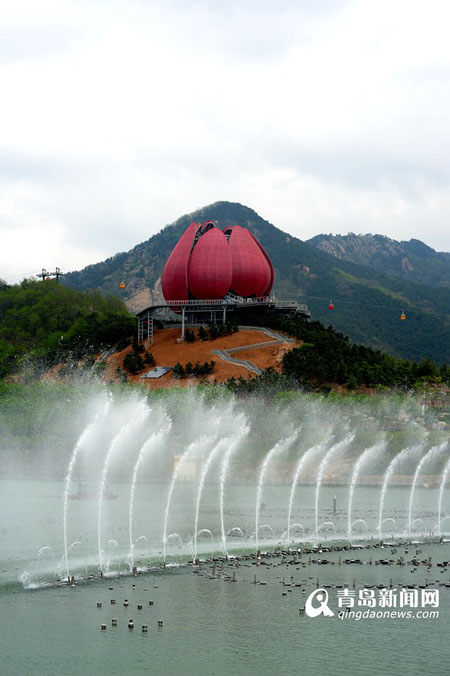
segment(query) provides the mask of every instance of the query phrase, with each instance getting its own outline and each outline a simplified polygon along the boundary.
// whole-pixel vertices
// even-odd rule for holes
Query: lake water
[[[162,557],[162,523],[168,484],[137,484],[134,531],[136,566],[145,572],[131,577],[129,561],[129,485],[116,482],[108,488],[119,497],[105,502],[104,529],[101,535],[106,576],[98,578],[97,500],[70,500],[68,520],[70,571],[78,578],[75,588],[57,581],[65,578],[62,515],[63,481],[0,481],[0,675],[17,675],[180,674],[187,676],[274,674],[397,674],[450,674],[448,633],[450,616],[450,569],[436,565],[450,559],[450,544],[434,542],[379,548],[377,538],[370,539],[378,518],[379,487],[358,487],[354,499],[354,517],[366,520],[369,531],[355,529],[355,543],[366,545],[364,549],[261,558],[209,562],[195,568],[187,563],[192,556],[192,539],[196,484],[179,484],[170,519],[169,533],[179,533],[168,550],[168,568],[156,568]],[[355,610],[367,610],[357,605],[363,585],[391,585],[399,604],[401,585],[418,585],[419,603],[411,612],[421,611],[420,585],[439,590],[439,617],[417,618],[341,618],[336,584],[355,591]],[[227,531],[239,526],[247,538],[227,537],[228,554],[237,555],[254,551],[255,484],[227,486],[225,518]],[[283,547],[289,486],[265,486],[260,524],[271,526],[261,532],[260,547],[268,552]],[[206,484],[198,526],[212,532],[198,538],[201,558],[221,554],[220,521],[217,500],[218,483]],[[345,543],[347,487],[322,487],[321,521],[333,519],[339,536],[334,542],[340,547]],[[409,488],[389,488],[384,515],[396,519],[394,537],[398,541],[407,523]],[[413,514],[424,518],[419,527],[427,536],[436,523],[437,489],[418,488]],[[333,617],[309,617],[298,612],[317,585],[327,587]],[[314,487],[302,486],[298,491],[293,519],[312,531]],[[401,556],[405,565],[376,565],[377,559],[399,560]],[[345,564],[344,559],[361,559],[364,564]],[[337,515],[332,514],[333,495],[337,496]],[[332,545],[323,532],[322,546]],[[134,619],[135,629],[128,630],[128,619]],[[373,589],[379,610],[379,589]],[[141,624],[148,624],[148,632],[142,633]],[[422,563],[408,565],[416,556]],[[412,539],[421,542],[421,532]]]

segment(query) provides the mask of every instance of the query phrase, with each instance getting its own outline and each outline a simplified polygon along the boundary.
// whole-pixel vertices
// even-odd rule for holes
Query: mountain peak
[[[308,243],[329,254],[341,260],[371,267],[381,272],[432,286],[450,286],[450,267],[448,254],[439,253],[419,240],[398,241],[383,235],[361,234],[349,233],[345,235],[318,235],[309,240]]]
[[[450,292],[446,287],[450,287],[450,257],[431,251],[432,259],[414,252],[422,243],[397,242],[381,235],[360,235],[353,233],[344,236],[320,235],[306,243],[265,220],[249,207],[236,202],[220,200],[182,216],[155,235],[126,252],[64,277],[63,283],[79,289],[96,289],[122,297],[133,310],[137,311],[162,299],[161,274],[168,257],[186,228],[193,222],[211,220],[221,229],[235,224],[249,229],[270,256],[275,272],[274,291],[278,299],[307,303],[314,319],[333,326],[356,342],[365,343],[394,355],[412,359],[431,358],[438,362],[450,361]],[[396,322],[403,307],[406,311],[408,322]],[[332,314],[328,309],[330,297],[336,307]],[[374,312],[367,312],[367,307],[375,308]],[[433,284],[442,288],[430,288]]]

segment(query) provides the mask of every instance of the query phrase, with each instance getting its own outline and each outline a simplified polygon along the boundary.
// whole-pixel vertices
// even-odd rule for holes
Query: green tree
[[[209,328],[209,336],[210,340],[214,340],[219,337],[219,332],[218,327],[216,324],[212,324]]]
[[[190,329],[186,329],[185,332],[185,341],[189,343],[191,343],[195,341],[196,337],[195,338],[195,333],[191,330]]]
[[[204,326],[203,325],[199,328],[198,332],[198,336],[200,340],[206,341],[208,338],[208,334]]]
[[[123,365],[126,370],[132,374],[136,374],[143,370],[144,366],[144,362],[141,356],[132,352],[127,354],[124,358]]]
[[[144,362],[146,365],[153,366],[157,363],[156,362],[153,354],[146,351],[144,355]]]
[[[181,363],[177,362],[174,366],[172,371],[173,377],[178,378],[180,379],[185,377],[185,371]]]

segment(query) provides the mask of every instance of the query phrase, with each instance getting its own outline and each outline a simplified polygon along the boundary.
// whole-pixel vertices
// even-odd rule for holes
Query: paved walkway
[[[253,330],[260,331],[272,339],[272,340],[259,343],[221,350],[211,350],[211,354],[215,355],[226,361],[243,367],[256,375],[259,375],[263,373],[263,369],[257,366],[251,360],[241,360],[232,356],[234,354],[240,351],[245,351],[251,349],[256,349],[273,345],[285,343],[295,343],[294,339],[279,334],[272,330],[264,327],[252,326],[238,326],[239,330]]]

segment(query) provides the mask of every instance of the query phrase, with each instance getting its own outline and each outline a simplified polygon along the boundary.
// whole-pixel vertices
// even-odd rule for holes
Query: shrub
[[[147,365],[151,366],[155,366],[156,362],[154,357],[153,354],[146,351],[144,355],[144,363]]]
[[[198,336],[200,340],[206,341],[208,338],[208,334],[204,326],[200,326],[199,330],[198,331]]]
[[[131,337],[125,337],[123,338],[122,338],[118,341],[116,346],[118,351],[122,351],[132,343],[132,341]]]
[[[173,377],[178,378],[182,378],[185,376],[185,372],[183,367],[178,361],[173,368]]]
[[[190,343],[194,342],[196,338],[195,334],[192,330],[186,329],[185,334],[185,341],[189,343]]]
[[[210,326],[209,330],[209,334],[210,340],[213,340],[219,337],[219,330],[217,325],[215,324],[214,324]]]
[[[135,374],[144,369],[144,362],[142,358],[139,354],[137,355],[133,352],[125,355],[123,363],[124,368],[130,373]]]

